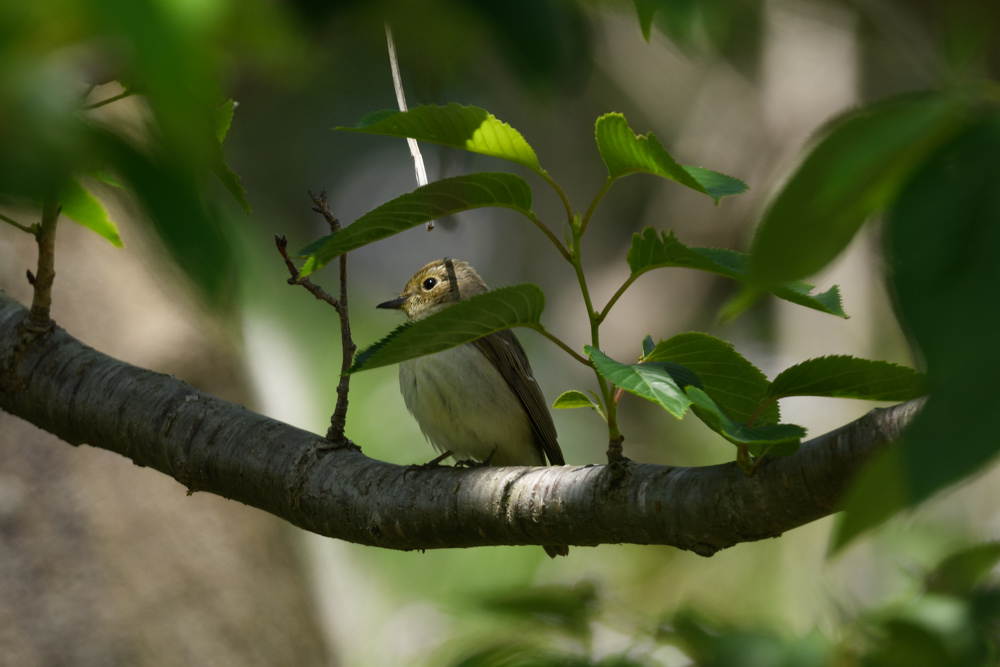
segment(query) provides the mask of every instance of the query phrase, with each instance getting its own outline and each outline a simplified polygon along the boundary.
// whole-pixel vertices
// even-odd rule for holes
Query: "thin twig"
[[[135,94],[134,91],[127,90],[119,94],[98,102],[91,104],[82,106],[80,110],[86,111],[96,109],[112,103],[119,100],[126,98]]]
[[[347,253],[340,255],[340,297],[336,308],[341,321],[342,347],[342,361],[341,378],[337,388],[338,400],[331,420],[331,424],[326,437],[333,442],[338,443],[345,441],[346,418],[350,377],[349,372],[357,348],[352,339],[348,311],[347,274]],[[322,214],[327,221],[333,234],[340,230],[340,222],[330,211],[327,201],[327,192],[324,188],[318,195],[310,191],[310,196],[313,200],[314,210]]]
[[[36,223],[29,226],[24,225],[5,215],[0,214],[0,220],[6,222],[22,231],[35,235],[37,235],[39,228],[38,224]]]
[[[43,202],[42,219],[40,228],[36,235],[38,247],[38,264],[35,276],[33,300],[29,316],[24,326],[31,331],[38,333],[49,331],[52,326],[50,311],[52,300],[52,288],[55,276],[54,265],[55,238],[57,224],[61,209],[56,192],[52,190],[47,193]]]
[[[304,287],[318,299],[326,302],[335,308],[338,308],[338,301],[321,287],[312,282],[308,277],[300,277],[297,269],[287,253],[287,238],[283,235],[276,235],[275,238],[276,245],[284,260],[292,276],[286,281],[291,285],[300,285]]]
[[[539,326],[532,328],[547,338],[558,346],[579,362],[589,367],[593,367],[592,362],[587,358],[574,351],[570,346],[554,335],[547,331],[544,327]]]

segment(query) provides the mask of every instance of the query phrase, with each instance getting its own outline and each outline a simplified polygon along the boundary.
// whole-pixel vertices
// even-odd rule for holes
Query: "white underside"
[[[400,385],[405,404],[416,419],[425,437],[441,452],[451,451],[456,459],[484,460],[493,452],[492,465],[544,465],[544,458],[536,446],[528,417],[522,405],[493,365],[473,344],[467,344],[438,353],[403,362],[399,366]]]

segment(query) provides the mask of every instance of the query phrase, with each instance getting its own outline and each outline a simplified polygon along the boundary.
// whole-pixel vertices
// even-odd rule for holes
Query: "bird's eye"
[[[438,282],[436,278],[431,277],[422,282],[422,286],[425,291],[429,291],[435,287]]]

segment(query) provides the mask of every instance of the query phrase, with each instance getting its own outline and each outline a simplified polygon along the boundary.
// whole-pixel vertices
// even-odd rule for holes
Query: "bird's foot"
[[[457,460],[453,466],[457,468],[459,467],[472,468],[487,467],[491,465],[491,461],[496,451],[494,448],[484,461],[479,461],[469,459]]]
[[[423,464],[410,464],[404,472],[403,478],[405,479],[408,473],[418,471],[424,471],[440,467],[441,462],[453,453],[449,450],[440,455],[428,462]]]

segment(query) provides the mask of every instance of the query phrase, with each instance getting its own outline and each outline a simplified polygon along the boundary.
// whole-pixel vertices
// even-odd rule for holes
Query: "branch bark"
[[[695,469],[624,462],[606,465],[415,470],[370,459],[346,441],[333,442],[203,393],[177,379],[117,361],[82,344],[59,327],[24,344],[19,332],[29,314],[24,307],[0,291],[0,407],[75,445],[84,443],[110,450],[173,477],[191,491],[207,491],[265,510],[311,532],[362,544],[403,550],[494,545],[595,545],[609,543],[667,544],[707,556],[738,543],[769,538],[832,513],[847,484],[873,452],[897,437],[920,408],[920,400],[873,411],[861,419],[806,443],[794,457],[765,460],[750,478],[733,463]]]

